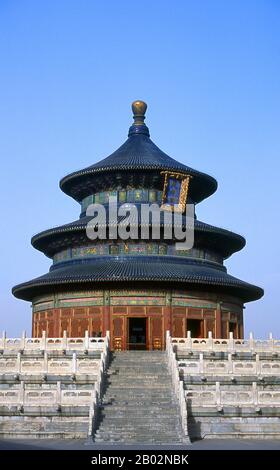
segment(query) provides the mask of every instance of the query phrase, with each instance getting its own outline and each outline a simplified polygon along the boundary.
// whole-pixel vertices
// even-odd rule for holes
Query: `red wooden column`
[[[106,331],[109,330],[110,332],[110,291],[106,291],[108,290],[104,291],[103,302],[103,323],[102,321],[103,327],[103,336],[107,335],[106,334]]]
[[[166,296],[166,305],[162,308],[163,312],[164,322],[164,332],[163,349],[165,349],[166,345],[166,331],[168,330],[170,331],[170,335],[172,335],[172,293],[167,291]]]
[[[221,303],[219,302],[217,302],[216,315],[216,338],[221,338],[222,332],[222,327],[221,310]]]

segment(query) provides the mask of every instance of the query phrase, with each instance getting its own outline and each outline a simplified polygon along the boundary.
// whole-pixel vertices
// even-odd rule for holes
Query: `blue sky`
[[[247,238],[247,247],[225,262],[231,274],[263,287],[266,293],[262,300],[247,304],[245,315],[246,334],[252,330],[259,337],[267,336],[270,331],[280,338],[279,212],[280,90],[280,4],[278,0],[168,0],[141,1],[49,0],[0,0],[0,106],[1,208],[2,213],[1,238],[0,329],[6,329],[9,336],[18,335],[25,327],[30,333],[31,311],[29,303],[14,299],[11,293],[11,286],[47,272],[51,262],[30,246],[30,237],[39,231],[77,219],[79,212],[78,204],[59,190],[58,181],[64,175],[100,160],[123,143],[132,120],[130,106],[134,99],[144,99],[148,104],[146,123],[156,144],[174,158],[195,168],[213,175],[219,182],[218,192],[197,207],[198,217],[202,220],[240,233]]]

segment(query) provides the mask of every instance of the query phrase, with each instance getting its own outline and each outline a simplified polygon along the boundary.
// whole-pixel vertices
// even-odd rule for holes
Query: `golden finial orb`
[[[147,105],[144,101],[138,100],[137,100],[132,103],[132,108],[134,120],[134,124],[137,125],[142,125],[144,124],[145,114],[147,109]]]

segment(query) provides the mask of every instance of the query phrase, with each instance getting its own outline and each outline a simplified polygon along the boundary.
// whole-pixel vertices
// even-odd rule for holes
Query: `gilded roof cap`
[[[147,105],[144,101],[140,100],[137,100],[132,103],[132,107],[134,123],[132,125],[129,130],[128,136],[130,136],[136,134],[144,134],[148,136],[150,135],[148,127],[144,124],[146,109],[147,111]]]

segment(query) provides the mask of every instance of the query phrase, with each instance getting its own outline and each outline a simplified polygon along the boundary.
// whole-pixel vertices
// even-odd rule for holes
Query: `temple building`
[[[90,336],[103,336],[110,330],[111,350],[137,349],[160,350],[165,348],[166,331],[169,330],[172,337],[186,337],[189,330],[193,337],[206,338],[211,331],[214,338],[228,338],[231,331],[235,338],[243,338],[243,313],[244,303],[259,299],[264,294],[262,289],[229,275],[223,261],[244,247],[245,239],[237,234],[199,221],[195,214],[194,227],[194,243],[192,249],[176,250],[176,238],[166,239],[163,232],[163,215],[168,210],[173,216],[178,204],[181,208],[183,222],[187,205],[197,205],[217,190],[217,182],[213,177],[193,169],[173,159],[157,147],[150,138],[149,130],[144,122],[147,105],[140,100],[132,104],[134,120],[124,144],[108,157],[88,167],[65,176],[60,182],[60,189],[81,204],[80,218],[73,222],[41,232],[32,238],[33,247],[43,252],[53,263],[48,273],[13,288],[13,294],[18,298],[32,302],[33,314],[32,335],[39,338],[45,330],[48,337],[61,337],[65,330],[70,337],[83,337],[87,329]],[[92,216],[87,214],[88,207],[93,204],[101,204],[109,211],[109,197],[115,201],[118,207],[133,204],[137,209],[143,204],[157,204],[161,207],[159,223],[159,238],[155,240],[148,222],[148,237],[143,239],[139,230],[137,239],[110,238],[109,221],[105,228],[106,238],[93,240],[88,237],[87,228]],[[130,225],[142,227],[141,211]],[[118,224],[124,218],[119,215]]]

